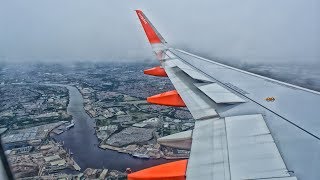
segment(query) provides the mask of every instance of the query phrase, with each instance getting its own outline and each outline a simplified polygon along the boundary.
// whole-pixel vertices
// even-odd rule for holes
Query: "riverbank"
[[[73,154],[74,160],[78,163],[82,170],[89,168],[105,168],[118,170],[123,172],[126,168],[130,168],[135,171],[147,168],[153,166],[165,163],[170,161],[163,159],[143,159],[135,158],[128,154],[120,153],[116,151],[107,149],[103,149],[99,148],[99,142],[97,137],[95,134],[95,122],[85,111],[83,107],[83,97],[75,86],[61,85],[68,88],[70,100],[68,106],[67,110],[70,115],[72,115],[74,122],[74,127],[63,133],[59,135],[53,135],[54,139],[60,142],[63,142],[65,148],[70,150]]]

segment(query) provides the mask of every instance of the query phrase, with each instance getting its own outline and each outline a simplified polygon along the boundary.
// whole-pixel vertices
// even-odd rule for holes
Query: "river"
[[[95,134],[95,122],[85,111],[83,107],[83,98],[81,94],[76,87],[71,86],[59,85],[68,88],[69,92],[70,99],[69,104],[67,109],[68,113],[72,115],[75,123],[75,126],[69,130],[59,135],[55,135],[54,139],[60,142],[64,142],[64,147],[72,152],[74,160],[78,163],[82,171],[88,168],[102,168],[113,169],[121,171],[125,171],[125,169],[129,167],[134,171],[140,170],[145,168],[164,163],[170,161],[163,159],[143,159],[135,158],[127,154],[119,153],[115,151],[109,150],[104,150],[98,147],[98,139]]]

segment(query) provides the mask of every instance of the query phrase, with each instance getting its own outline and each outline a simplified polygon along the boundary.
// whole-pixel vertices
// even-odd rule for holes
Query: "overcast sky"
[[[290,62],[320,62],[320,0],[314,0],[187,0],[71,0],[0,0],[0,61],[29,61],[33,60],[40,61],[116,61],[121,60],[150,61],[154,60],[153,54],[134,11],[136,9],[141,9],[168,42],[175,47],[189,50],[199,55],[239,61],[258,62],[277,62],[281,61]]]

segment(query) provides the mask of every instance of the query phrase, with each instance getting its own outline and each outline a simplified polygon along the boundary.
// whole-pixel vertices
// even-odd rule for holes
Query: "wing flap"
[[[203,74],[202,74],[198,71],[178,59],[173,54],[169,55],[175,59],[169,61],[168,63],[170,67],[178,67],[192,78],[196,80],[198,80],[206,82],[214,82],[214,81]]]
[[[211,99],[217,103],[231,103],[229,104],[238,103],[242,103],[246,102],[246,101],[235,94],[231,92],[223,87],[216,83],[210,83],[212,84],[208,84],[201,86],[198,87],[201,91],[211,98]]]
[[[226,137],[225,126],[223,119],[208,119],[206,120],[196,121],[194,130],[193,131],[193,138],[190,156],[188,164],[186,177],[190,180],[196,180],[200,179],[204,180],[221,179],[230,179],[230,171],[229,166],[227,141]]]
[[[246,115],[197,121],[193,133],[193,138],[190,156],[187,169],[187,179],[197,179],[200,175],[204,179],[269,179],[275,177],[289,177],[290,175],[267,127],[263,118],[260,114],[255,114],[251,115]]]
[[[194,84],[194,80],[191,78],[185,75],[181,69],[174,67],[173,68],[169,62],[173,60],[168,60],[164,62],[163,61],[162,65],[166,71],[167,74],[173,84],[186,105],[191,113],[195,119],[202,119],[207,118],[214,117],[218,116],[212,105],[212,103],[210,99],[206,97],[205,96],[204,94],[200,92]]]
[[[228,145],[228,150],[231,175],[231,179],[259,179],[275,177],[283,177],[290,176],[281,156],[275,144],[268,128],[263,118],[259,113],[254,115],[246,115],[229,117],[225,117],[227,139]]]

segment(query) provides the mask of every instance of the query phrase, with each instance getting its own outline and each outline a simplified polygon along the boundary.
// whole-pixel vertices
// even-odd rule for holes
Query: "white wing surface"
[[[209,60],[170,46],[155,29],[141,11],[137,10],[138,16],[155,53],[164,71],[170,79],[179,95],[192,114],[196,121],[192,136],[192,141],[190,157],[187,163],[185,178],[190,179],[276,179],[283,180],[306,179],[320,179],[318,170],[320,166],[320,93],[307,89],[258,75]]]

